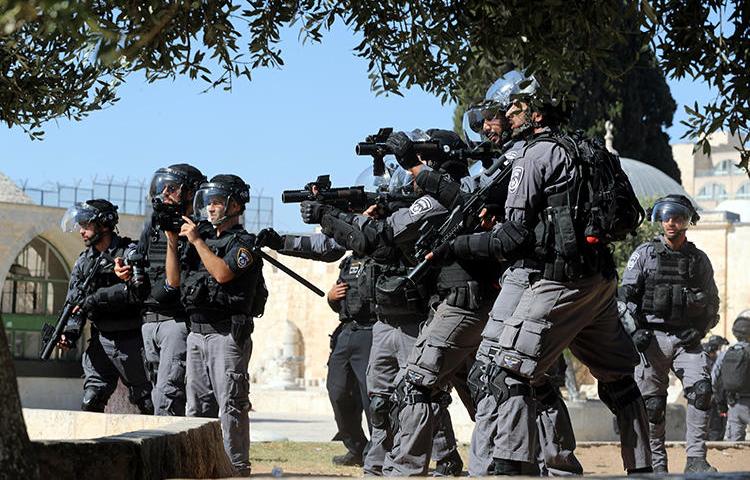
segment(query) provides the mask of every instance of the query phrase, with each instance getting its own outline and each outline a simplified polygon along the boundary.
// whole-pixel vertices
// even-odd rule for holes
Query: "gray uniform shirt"
[[[655,274],[658,265],[653,242],[646,242],[637,247],[630,258],[623,274],[621,285],[631,292],[626,299],[627,310],[637,319],[641,317],[640,310],[647,277]],[[718,310],[720,301],[711,263],[706,254],[691,243],[686,241],[682,249],[691,248],[695,254],[695,264],[693,268],[696,276],[696,286],[702,290],[707,296],[707,304],[706,309],[707,315],[715,315]],[[643,319],[649,324],[662,324],[667,323],[665,319],[652,314],[646,314]],[[658,239],[668,248],[662,235]]]
[[[461,179],[461,190],[465,192],[471,193],[483,187],[493,181],[496,177],[502,173],[502,169],[497,169],[492,175],[488,175],[483,172],[478,174],[465,177]],[[522,149],[526,142],[522,140],[514,143],[503,155],[505,157],[511,160],[515,160],[521,152]]]

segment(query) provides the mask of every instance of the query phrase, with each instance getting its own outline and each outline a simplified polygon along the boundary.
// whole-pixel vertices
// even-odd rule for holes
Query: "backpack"
[[[606,149],[601,139],[588,137],[579,131],[571,135],[556,136],[556,140],[568,153],[579,173],[581,181],[579,185],[577,206],[580,213],[576,218],[578,225],[583,226],[583,235],[588,244],[608,243],[625,240],[628,234],[633,234],[645,218],[645,213],[636,196],[628,177],[622,169],[619,157]]]
[[[750,345],[740,343],[734,345],[727,350],[724,356],[720,372],[720,379],[722,387],[725,392],[743,395],[750,395]]]
[[[251,317],[256,318],[262,317],[264,313],[269,294],[264,277],[262,268],[263,264],[262,258],[259,258],[261,265],[259,272],[259,276],[256,283],[255,289],[255,293],[253,298],[253,302],[250,313]]]

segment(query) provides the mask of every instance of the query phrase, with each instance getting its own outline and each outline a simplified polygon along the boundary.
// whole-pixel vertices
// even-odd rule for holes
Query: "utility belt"
[[[155,312],[147,311],[142,315],[143,323],[152,323],[163,322],[173,320],[179,323],[184,323],[186,320],[185,316],[182,315],[178,316],[173,316]]]
[[[379,313],[377,316],[378,321],[397,328],[403,325],[419,324],[427,320],[427,314],[419,315],[413,313],[399,314],[392,313],[384,314]]]
[[[371,318],[367,320],[349,319],[340,321],[343,325],[347,326],[353,330],[372,330],[374,323],[378,320]]]
[[[573,262],[567,261],[560,256],[556,256],[552,262],[546,262],[541,260],[530,258],[522,259],[517,261],[512,264],[513,267],[530,269],[540,271],[542,278],[563,283],[590,277],[598,273],[605,273],[600,261],[596,260],[593,262],[589,260],[585,261],[584,260]]]
[[[188,318],[190,322],[190,330],[195,333],[205,334],[218,333],[225,334],[231,332],[231,317],[224,312],[210,311],[198,311],[190,313]]]

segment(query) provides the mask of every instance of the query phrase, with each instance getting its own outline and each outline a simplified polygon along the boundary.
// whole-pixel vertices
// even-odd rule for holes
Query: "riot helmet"
[[[532,133],[536,128],[547,127],[556,127],[565,121],[567,112],[563,108],[561,102],[546,89],[534,75],[530,75],[517,83],[517,89],[511,93],[511,104],[506,114],[509,120],[513,137],[523,137]],[[534,120],[533,115],[534,111],[542,115],[542,120]]]
[[[184,207],[191,204],[193,196],[202,183],[206,182],[206,178],[197,168],[187,164],[175,164],[168,167],[158,169],[154,174],[151,181],[149,189],[149,197],[152,202],[158,202],[175,203],[173,200],[177,195],[179,199],[178,204]]]
[[[208,220],[216,227],[231,218],[237,217],[244,212],[246,203],[250,201],[250,187],[239,176],[228,174],[221,174],[213,177],[209,182],[203,183],[195,194],[193,204],[194,213],[198,221]],[[233,202],[239,207],[236,212],[229,213]]]
[[[466,138],[474,144],[489,140],[497,144],[505,143],[510,137],[510,131],[505,115],[512,101],[512,95],[518,91],[518,86],[525,78],[523,74],[516,70],[511,70],[500,77],[490,86],[485,95],[484,101],[469,107],[466,111],[463,118],[463,128]]]
[[[661,198],[656,201],[653,207],[648,210],[647,214],[652,222],[666,222],[670,220],[683,232],[687,230],[689,224],[696,224],[700,217],[689,198],[684,195],[673,194]]]
[[[743,340],[745,341],[750,340],[750,310],[745,310],[740,313],[734,322],[732,328],[732,332],[735,337],[739,340]]]
[[[94,235],[90,238],[84,240],[85,246],[90,246],[95,244],[101,239],[105,229],[110,232],[114,230],[119,220],[117,211],[118,207],[105,199],[94,199],[84,202],[77,202],[66,211],[61,220],[61,227],[64,232],[71,232],[76,233],[80,232],[81,228],[94,224]]]

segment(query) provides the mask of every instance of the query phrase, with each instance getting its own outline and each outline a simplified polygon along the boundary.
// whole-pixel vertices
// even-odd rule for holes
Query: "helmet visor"
[[[369,167],[362,171],[357,177],[355,181],[355,185],[360,185],[364,186],[366,191],[371,192],[380,192],[388,189],[391,177],[391,171],[393,167],[387,164],[383,175],[379,176],[373,175],[373,168]]]
[[[477,144],[486,140],[483,134],[484,118],[483,119],[481,108],[475,105],[471,107],[464,113],[462,126],[466,139],[473,144]]]
[[[67,209],[61,220],[61,228],[63,232],[70,233],[74,233],[78,232],[81,226],[84,226],[94,221],[98,214],[99,213],[97,209],[87,204],[79,202]]]
[[[207,220],[214,224],[220,223],[226,215],[230,197],[230,192],[224,188],[213,186],[199,188],[195,195],[193,203],[194,215],[198,221]]]
[[[394,170],[391,175],[388,187],[388,191],[393,194],[410,194],[414,192],[414,179],[411,173],[399,166],[399,167]]]
[[[693,213],[690,208],[680,203],[669,201],[662,201],[656,203],[653,208],[651,218],[651,222],[666,222],[671,220],[679,228],[687,228]]]
[[[180,198],[182,190],[183,178],[170,172],[161,171],[157,171],[152,178],[149,190],[149,199],[158,198],[168,202],[181,200]]]

